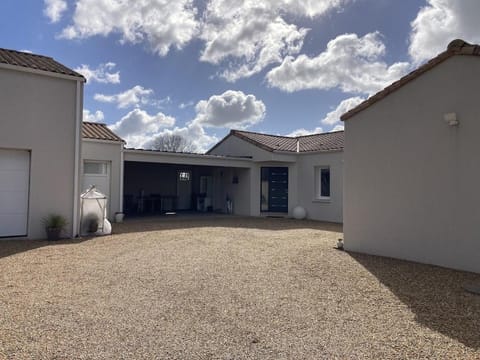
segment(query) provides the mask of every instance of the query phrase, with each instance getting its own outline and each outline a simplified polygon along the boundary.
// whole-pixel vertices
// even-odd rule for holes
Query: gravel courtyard
[[[463,284],[480,282],[480,276],[441,268],[358,254],[351,254],[334,249],[337,238],[342,237],[341,226],[317,222],[220,216],[216,217],[135,219],[115,226],[113,236],[55,243],[44,241],[0,241],[0,358],[15,359],[321,359],[480,358],[480,297],[462,291]]]

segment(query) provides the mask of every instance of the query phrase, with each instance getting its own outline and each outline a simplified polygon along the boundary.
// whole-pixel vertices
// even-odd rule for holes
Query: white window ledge
[[[312,202],[315,203],[330,203],[332,202],[331,198],[323,198],[321,199],[313,199]]]

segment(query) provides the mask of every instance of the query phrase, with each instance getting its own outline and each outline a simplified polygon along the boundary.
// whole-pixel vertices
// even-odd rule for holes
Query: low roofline
[[[291,151],[281,151],[277,150],[271,151],[276,154],[289,155],[296,155],[300,156],[305,155],[310,155],[318,153],[326,153],[339,152],[343,152],[345,148],[335,148],[337,149],[321,150],[314,150],[297,152]]]
[[[106,123],[99,122],[95,122],[83,121],[82,123],[82,140],[93,140],[105,142],[124,144],[126,144],[126,141],[118,136],[118,135],[108,128]],[[94,135],[88,134],[86,137],[84,133],[83,135],[84,130],[88,131],[83,125],[89,125],[90,132],[94,131]],[[100,132],[104,131],[103,132],[103,138],[98,136],[99,129],[92,130],[97,127],[101,128]]]
[[[296,137],[292,136],[276,135],[262,133],[258,132],[239,130],[231,129],[229,133],[221,140],[205,153],[209,154],[216,148],[220,145],[230,137],[235,136],[253,145],[269,152],[275,153],[288,154],[296,154],[320,152],[341,151],[344,149],[323,150],[303,151],[299,152],[295,151],[291,151],[279,150],[258,142],[247,137],[242,134],[242,132],[246,133],[262,135],[267,135],[269,136],[287,139],[294,139],[298,140],[304,138],[327,134],[344,132],[344,130],[341,130],[323,133],[312,134],[297,136]]]
[[[221,140],[210,149],[206,152],[206,155],[210,153],[230,137],[235,136],[247,142],[264,150],[271,152],[275,152],[276,149],[272,148],[260,143],[253,140],[247,137],[242,135],[240,131],[235,129],[231,129],[229,133]],[[245,132],[253,134],[265,135],[267,135],[259,132],[247,131],[246,131],[240,130],[243,132]],[[293,139],[294,137],[283,136],[279,135],[272,135],[268,134],[269,136],[273,136],[281,138],[288,138]],[[290,153],[292,152],[288,152],[286,153]]]
[[[216,155],[212,155],[207,153],[203,154],[199,153],[177,152],[156,150],[142,149],[129,148],[125,148],[124,151],[126,153],[133,153],[155,155],[163,155],[177,157],[190,157],[197,158],[218,159],[240,161],[251,161],[253,157],[247,156],[234,156]]]
[[[418,68],[385,88],[358,105],[341,116],[341,120],[345,121],[374,104],[405,85],[446,60],[456,55],[465,55],[480,56],[480,46],[470,44],[460,39],[456,39],[449,43],[447,50],[441,53]]]
[[[31,74],[47,76],[51,77],[64,79],[68,80],[79,81],[86,84],[86,78],[82,76],[77,76],[71,75],[55,72],[38,69],[35,69],[23,66],[0,63],[0,69],[12,70],[17,71],[29,73]]]
[[[59,62],[52,57],[33,53],[26,51],[21,51],[10,49],[0,48],[0,68],[27,72],[35,74],[43,75],[72,80],[86,82],[86,79],[83,75]]]
[[[253,140],[245,136],[236,130],[231,130],[231,134],[241,139],[258,147],[262,149],[270,152],[274,152],[276,150],[275,149]],[[275,136],[281,138],[290,138],[286,136],[269,135],[271,136]],[[249,132],[247,133],[256,134],[260,134],[262,133],[256,132]]]
[[[87,142],[98,143],[109,144],[124,145],[126,141],[122,140],[123,141],[116,140],[112,140],[100,139],[92,138],[82,137],[82,141]]]

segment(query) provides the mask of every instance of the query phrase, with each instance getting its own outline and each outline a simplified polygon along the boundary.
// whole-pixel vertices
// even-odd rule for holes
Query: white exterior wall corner
[[[298,192],[298,204],[306,209],[308,219],[339,223],[343,223],[343,151],[336,151],[334,152],[325,152],[309,154],[305,153],[299,154],[297,163],[298,179]],[[315,170],[319,167],[330,167],[330,199],[326,200],[320,200],[316,198],[316,186],[317,188]]]
[[[73,225],[75,221],[74,217],[75,168],[74,164],[78,155],[75,150],[77,90],[77,79],[66,79],[59,77],[53,77],[10,69],[0,68],[0,85],[4,90],[0,99],[0,107],[2,111],[0,126],[0,147],[7,149],[29,150],[31,154],[30,165],[30,180],[28,224],[28,239],[45,238],[45,231],[41,219],[51,213],[56,213],[64,216],[71,225],[64,235],[69,236],[74,236]]]
[[[82,159],[82,143],[81,139],[82,135],[83,111],[84,91],[84,85],[85,81],[82,79],[76,79],[76,98],[75,121],[75,141],[74,166],[74,180],[73,184],[74,188],[73,210],[72,217],[72,230],[71,237],[77,237],[80,233],[80,207],[81,181]]]
[[[480,124],[480,106],[478,100],[478,80],[480,76],[480,56],[454,56],[399,89],[345,122],[344,231],[346,250],[403,259],[480,273],[480,169],[478,163]],[[453,112],[457,114],[459,126],[449,126],[444,120],[444,114]]]

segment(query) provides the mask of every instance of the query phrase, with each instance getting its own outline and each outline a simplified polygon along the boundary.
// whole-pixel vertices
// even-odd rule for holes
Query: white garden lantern
[[[98,191],[94,184],[81,195],[81,208],[80,231],[81,235],[105,235],[111,233],[111,225],[107,219],[107,199],[106,195]]]

